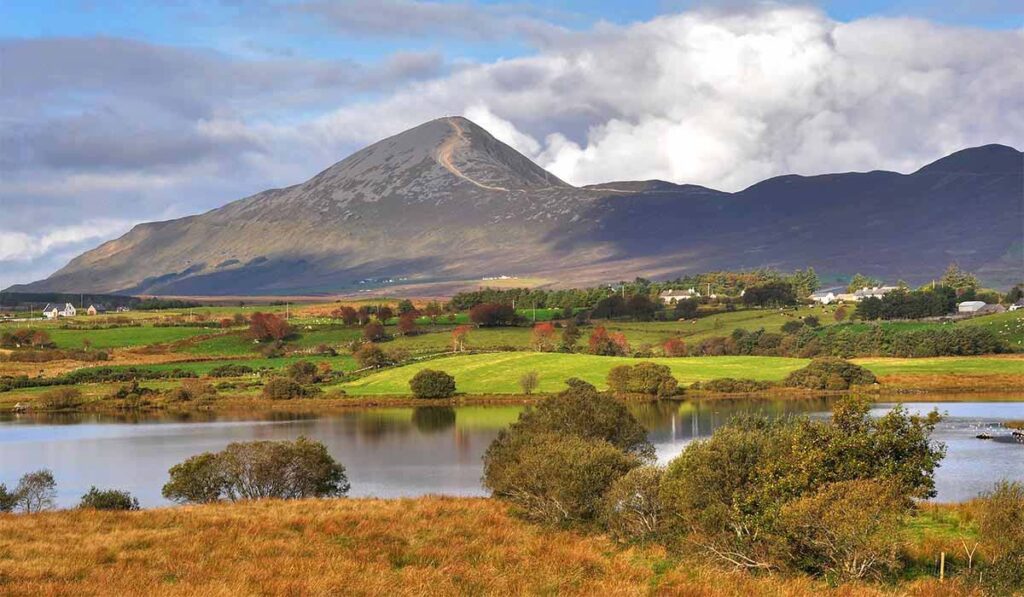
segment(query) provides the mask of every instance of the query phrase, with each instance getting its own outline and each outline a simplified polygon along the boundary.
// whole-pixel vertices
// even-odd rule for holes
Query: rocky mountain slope
[[[858,271],[889,279],[924,281],[955,259],[995,283],[1009,283],[1024,275],[1024,160],[1019,150],[995,145],[963,150],[908,175],[886,172],[777,177],[734,194],[662,181],[623,181],[578,188],[563,182],[465,118],[452,117],[431,121],[363,149],[299,185],[265,191],[201,215],[139,225],[125,235],[80,256],[47,279],[9,289],[13,291],[121,292],[155,294],[290,294],[346,291],[385,279],[421,284],[476,280],[501,274],[538,277],[556,285],[595,283],[643,275],[664,276],[705,269],[771,266],[786,269],[811,265],[820,271],[842,274]]]

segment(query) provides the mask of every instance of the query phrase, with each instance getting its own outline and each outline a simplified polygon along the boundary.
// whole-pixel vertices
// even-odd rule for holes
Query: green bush
[[[77,408],[84,402],[80,391],[76,388],[62,387],[44,392],[35,400],[41,409],[54,411],[59,410],[69,410]]]
[[[667,467],[659,492],[671,526],[670,538],[697,546],[716,559],[738,567],[765,570],[795,567],[819,573],[855,576],[854,572],[829,559],[840,555],[821,555],[833,547],[808,545],[800,541],[824,541],[824,536],[846,541],[844,549],[875,549],[884,525],[864,536],[849,535],[856,530],[840,526],[820,527],[794,534],[790,528],[797,518],[805,522],[815,511],[823,523],[840,525],[843,510],[874,499],[887,508],[884,514],[875,512],[874,517],[885,523],[890,515],[901,515],[915,500],[934,496],[934,472],[944,455],[944,446],[931,443],[930,436],[939,419],[936,411],[924,417],[910,416],[899,406],[878,419],[869,416],[870,402],[853,396],[837,403],[830,420],[786,419],[771,421],[761,417],[741,417],[716,430],[710,438],[693,442]],[[875,481],[891,488],[899,507],[865,485],[850,485],[818,495],[830,485],[854,481]],[[787,507],[792,509],[793,520],[783,520]],[[848,492],[851,502],[844,504],[841,499]],[[851,520],[858,515],[847,512]]]
[[[690,386],[691,389],[722,393],[743,393],[764,391],[775,386],[774,382],[745,379],[725,378],[717,378],[703,382],[696,382]]]
[[[344,467],[332,458],[323,444],[301,437],[294,441],[259,441],[229,444],[222,452],[200,454],[170,468],[170,479],[162,491],[165,498],[181,503],[201,503],[228,500],[273,498],[280,499],[295,499],[315,497],[339,497],[345,495],[350,488]]]
[[[423,369],[415,374],[410,381],[409,384],[414,397],[426,399],[435,399],[448,398],[455,394],[456,388],[455,379],[450,375],[442,371],[427,369]]]
[[[595,520],[600,510],[603,494],[613,482],[639,463],[636,457],[627,454],[606,441],[569,435],[561,436],[549,433],[519,434],[511,441],[501,444],[497,449],[489,450],[485,462],[484,484],[497,497],[510,501],[521,515],[528,519],[549,524],[565,524]]]
[[[845,580],[860,579],[897,568],[900,544],[901,518],[906,509],[905,500],[888,484],[870,479],[859,479],[828,484],[816,492],[788,503],[781,509],[779,525],[786,532],[790,563],[793,568],[816,575]]]
[[[308,361],[297,361],[288,366],[287,375],[296,382],[303,385],[318,383],[321,379],[316,365]]]
[[[622,542],[648,541],[656,538],[662,529],[664,515],[659,492],[663,469],[654,465],[644,465],[631,470],[613,482],[604,497],[603,502],[602,522],[614,538]]]
[[[313,393],[313,389],[304,387],[299,383],[292,379],[284,377],[273,377],[265,382],[262,393],[264,397],[273,400],[288,400],[308,397]]]
[[[981,578],[984,585],[992,594],[1009,595],[1024,586],[1024,483],[1005,481],[997,482],[993,489],[982,497],[978,503],[977,519],[982,548],[988,561]]]
[[[94,486],[80,499],[79,508],[85,509],[126,511],[139,510],[139,502],[129,492],[111,489],[109,490],[100,490]]]
[[[825,390],[844,390],[856,385],[867,385],[877,383],[875,375],[865,368],[841,359],[828,357],[814,359],[807,367],[790,373],[783,382],[783,386]]]
[[[615,367],[608,373],[607,382],[612,392],[642,394],[662,396],[670,396],[678,393],[678,383],[672,376],[668,366],[649,362],[643,362],[632,366],[624,365]]]
[[[253,368],[245,365],[231,364],[226,364],[213,368],[208,374],[209,376],[217,378],[230,377],[239,377],[250,374],[254,372]]]

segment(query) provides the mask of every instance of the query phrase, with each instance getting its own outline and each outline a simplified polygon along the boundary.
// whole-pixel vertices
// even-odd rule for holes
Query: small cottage
[[[106,306],[102,304],[91,304],[87,310],[87,314],[91,316],[106,313],[108,310]]]
[[[59,317],[72,317],[76,315],[76,308],[70,303],[66,303],[63,307],[53,304],[48,304],[44,307],[43,312],[44,316],[48,319],[53,319]]]
[[[808,297],[813,301],[823,305],[827,305],[838,300],[838,296],[834,291],[828,290],[830,291],[818,291],[813,293]]]
[[[659,298],[665,304],[671,304],[683,300],[698,298],[701,296],[693,287],[688,290],[667,290],[660,293]]]

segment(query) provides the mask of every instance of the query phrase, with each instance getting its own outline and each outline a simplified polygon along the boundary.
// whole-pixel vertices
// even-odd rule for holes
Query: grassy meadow
[[[895,584],[850,583],[835,588],[821,580],[780,575],[758,576],[715,568],[700,557],[670,552],[659,546],[623,546],[603,536],[543,528],[510,516],[507,505],[492,499],[427,497],[395,500],[351,499],[288,501],[271,500],[159,509],[126,513],[74,510],[28,515],[0,515],[0,593],[13,596],[58,595],[231,595],[254,594],[322,595],[677,595],[878,596],[894,594],[923,597],[971,594],[955,580],[940,584],[931,563],[940,551],[947,551],[949,571],[960,565],[959,540],[973,532],[955,508],[931,507],[907,522],[905,539],[907,555],[919,563],[916,574]]]

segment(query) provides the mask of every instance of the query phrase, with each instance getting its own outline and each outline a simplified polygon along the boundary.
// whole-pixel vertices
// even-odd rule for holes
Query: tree
[[[17,497],[17,505],[23,512],[29,514],[55,508],[56,490],[56,483],[52,471],[44,469],[22,475],[14,493]]]
[[[354,354],[354,358],[361,368],[379,368],[389,366],[394,364],[394,359],[378,346],[371,341],[360,346]]]
[[[659,494],[660,484],[663,474],[663,469],[655,465],[644,465],[631,470],[613,482],[603,499],[602,521],[613,537],[624,542],[652,540],[659,534],[663,527],[664,513]]]
[[[88,492],[82,496],[78,507],[82,509],[87,509],[121,511],[128,511],[139,510],[139,504],[138,499],[132,496],[129,492],[112,489],[106,490],[100,490],[93,485]]]
[[[287,400],[303,398],[311,394],[302,385],[293,379],[282,377],[272,377],[265,382],[262,392],[264,397],[271,400]]]
[[[6,485],[0,482],[0,513],[8,513],[13,511],[16,507],[18,503],[18,496],[16,491],[9,491]]]
[[[414,397],[424,399],[433,399],[448,398],[455,394],[456,388],[455,379],[450,375],[445,372],[431,369],[423,369],[416,373],[410,380],[409,385]]]
[[[699,308],[699,302],[695,299],[683,299],[676,302],[673,311],[674,316],[678,319],[692,319],[697,315]]]
[[[1024,285],[1018,284],[1013,287],[1008,292],[1005,297],[1005,302],[1008,304],[1012,304],[1017,302],[1024,298]]]
[[[400,333],[405,336],[408,336],[416,334],[418,327],[416,322],[417,314],[413,311],[407,311],[399,316],[397,327]]]
[[[958,264],[954,262],[948,266],[940,280],[940,285],[954,289],[959,295],[968,290],[977,290],[978,286],[978,280],[974,275],[961,269]]]
[[[508,442],[489,448],[485,456],[484,485],[497,497],[512,502],[518,513],[528,519],[548,524],[561,525],[593,520],[599,514],[604,493],[613,482],[639,464],[636,457],[625,453],[607,441],[570,435],[562,436],[551,433],[517,435]]]
[[[833,315],[834,320],[838,323],[843,321],[847,315],[847,311],[845,307],[839,306],[835,311]]]
[[[200,503],[227,500],[275,498],[280,499],[295,499],[315,497],[339,497],[345,495],[350,488],[344,467],[330,456],[324,444],[301,437],[294,441],[259,441],[229,444],[222,452],[200,454],[170,468],[170,480],[163,488],[163,497],[181,503]]]
[[[772,281],[749,287],[745,291],[743,297],[743,301],[746,305],[753,306],[781,306],[796,304],[796,293],[793,287],[790,283],[783,281]]]
[[[685,341],[679,337],[672,337],[665,341],[663,345],[663,351],[666,357],[681,357],[687,355],[687,347]]]
[[[827,484],[816,492],[788,503],[780,511],[780,525],[786,531],[791,566],[816,575],[830,576],[846,580],[856,580],[897,566],[899,558],[901,519],[906,509],[905,500],[888,484],[874,479],[857,479]]]
[[[250,337],[258,341],[280,341],[285,339],[292,333],[291,326],[283,319],[276,314],[256,312],[251,316],[249,333]]]
[[[519,385],[523,392],[525,394],[529,395],[539,387],[539,377],[536,371],[531,371],[522,374],[519,379]]]
[[[556,331],[554,325],[549,322],[534,324],[531,337],[531,342],[536,351],[545,352],[553,351],[555,348],[555,339]]]
[[[878,382],[876,376],[865,368],[845,360],[832,357],[824,357],[815,359],[805,367],[792,372],[784,379],[783,384],[788,387],[795,387],[824,390],[845,390],[855,385],[870,385]]]
[[[339,319],[346,325],[354,325],[359,322],[359,314],[353,307],[345,305],[340,307],[332,312],[332,318]]]
[[[386,339],[385,326],[379,321],[369,321],[363,328],[363,338],[370,342],[377,342]]]
[[[596,355],[611,356],[626,356],[630,351],[630,346],[623,333],[617,333],[609,334],[604,326],[596,326],[591,335],[588,341],[589,352]]]
[[[820,281],[815,271],[811,266],[804,270],[798,270],[789,278],[798,297],[803,298],[808,296],[817,290],[820,286]]]
[[[426,304],[423,313],[430,318],[432,324],[436,324],[438,318],[443,312],[442,306],[436,301],[431,301]]]
[[[403,299],[398,302],[397,307],[397,312],[399,316],[404,315],[408,313],[414,313],[416,310],[411,300],[407,299]]]
[[[804,322],[800,320],[793,319],[785,322],[781,327],[781,331],[786,334],[794,334],[802,330],[804,326]]]
[[[452,341],[453,351],[458,352],[465,351],[467,339],[472,327],[467,325],[462,325],[455,328],[452,332]]]
[[[376,319],[383,324],[384,324],[394,316],[393,310],[389,306],[383,305],[377,307],[376,312]]]
[[[879,280],[857,273],[852,277],[847,289],[847,293],[852,293],[863,288],[872,288],[882,285]]]
[[[318,369],[316,365],[308,361],[296,361],[287,368],[287,376],[299,384],[312,384],[321,382]]]
[[[632,366],[624,365],[615,367],[608,373],[607,382],[610,389],[615,392],[654,395],[663,397],[674,395],[678,388],[678,382],[672,377],[670,369],[664,365],[648,362],[643,362]]]
[[[470,308],[469,317],[472,322],[483,327],[500,326],[510,326],[515,324],[517,320],[517,315],[511,305],[498,303],[483,303]]]
[[[565,325],[562,332],[561,341],[561,348],[568,352],[574,351],[581,335],[581,333],[576,322],[571,320],[569,320]]]

